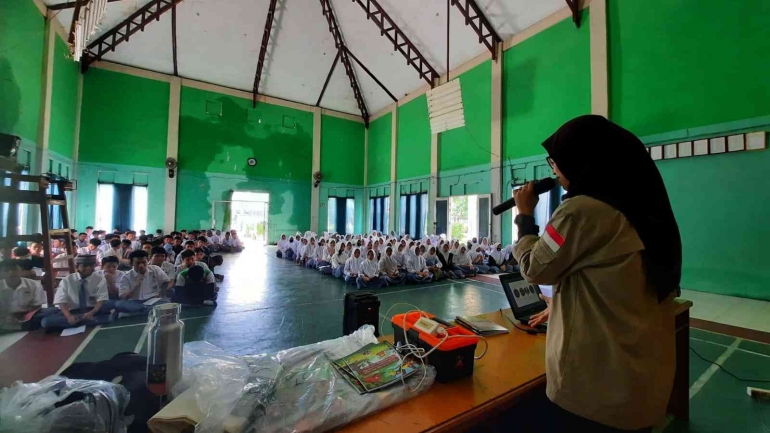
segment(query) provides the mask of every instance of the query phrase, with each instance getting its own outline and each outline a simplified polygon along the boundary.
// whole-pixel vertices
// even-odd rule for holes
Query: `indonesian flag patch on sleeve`
[[[555,255],[563,244],[566,239],[550,224],[548,224],[543,234],[542,238],[545,243]]]

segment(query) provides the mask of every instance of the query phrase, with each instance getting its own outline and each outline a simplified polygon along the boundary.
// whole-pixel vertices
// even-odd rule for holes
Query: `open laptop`
[[[547,303],[539,297],[541,290],[538,285],[529,283],[523,278],[519,272],[512,273],[500,276],[501,283],[512,310],[514,318],[525,324],[528,323],[532,315],[539,313],[547,308]]]

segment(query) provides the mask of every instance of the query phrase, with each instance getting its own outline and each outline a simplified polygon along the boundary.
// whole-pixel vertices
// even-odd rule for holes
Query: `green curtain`
[[[230,190],[226,198],[227,202],[224,203],[224,212],[223,219],[220,225],[220,230],[230,229],[231,216],[232,210],[232,202],[234,191]]]

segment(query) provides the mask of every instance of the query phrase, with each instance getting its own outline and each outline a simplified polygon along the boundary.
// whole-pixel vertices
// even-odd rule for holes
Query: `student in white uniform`
[[[61,329],[80,326],[92,326],[110,323],[113,319],[111,312],[113,305],[110,301],[105,278],[95,273],[95,257],[90,255],[75,257],[77,272],[68,275],[60,282],[54,297],[54,304],[60,309],[56,313],[46,317],[42,321],[42,326],[47,329]]]
[[[74,241],[75,247],[78,248],[82,248],[87,246],[88,245],[88,241],[87,234],[83,232],[82,231]]]
[[[176,277],[176,269],[174,265],[166,260],[166,250],[162,247],[153,247],[150,252],[151,256],[150,263],[151,264],[160,268],[164,271],[171,281],[174,281]],[[174,288],[171,284],[169,288]]]
[[[431,282],[434,275],[428,270],[425,259],[422,255],[418,253],[415,246],[409,251],[413,252],[409,256],[407,264],[407,281],[414,282],[421,284]]]
[[[46,295],[39,281],[21,277],[22,271],[16,260],[8,259],[0,262],[0,330],[13,331],[30,331],[40,328],[42,319],[57,312],[57,308],[41,308],[47,302]]]
[[[437,281],[445,277],[444,273],[442,269],[442,265],[436,253],[436,246],[430,246],[427,251],[423,256],[425,259],[427,268],[433,275],[433,281]],[[427,248],[421,246],[421,251],[423,251]]]
[[[308,244],[305,248],[303,255],[302,261],[304,266],[308,268],[316,268],[316,256],[318,247],[316,244],[315,238],[311,237]]]
[[[190,251],[194,251],[195,245],[196,244],[192,241],[185,241],[184,246],[184,250],[178,255],[177,256],[175,261],[174,266],[178,268],[182,263],[182,253],[184,253],[184,251]],[[194,256],[194,252],[193,252],[193,256]]]
[[[478,269],[472,264],[471,259],[467,252],[467,249],[465,245],[461,245],[458,252],[454,255],[453,260],[454,266],[455,264],[455,269],[461,272],[467,276],[474,276],[478,273]]]
[[[377,262],[375,253],[372,249],[367,252],[367,258],[360,265],[360,271],[356,281],[357,289],[372,288],[382,288],[386,281],[380,276],[379,263]]]
[[[384,254],[379,262],[379,269],[388,286],[398,284],[403,284],[406,279],[406,275],[399,270],[399,263],[393,256],[393,249],[391,246],[387,246]]]
[[[77,255],[93,255],[97,256],[102,252],[98,249],[102,242],[98,239],[91,239],[86,242],[86,245],[77,249]]]
[[[165,298],[170,279],[162,269],[149,263],[148,256],[144,250],[131,252],[130,257],[132,269],[124,275],[120,282],[119,289],[120,300],[115,305],[115,309],[124,315],[147,314],[153,306],[144,305],[145,301],[155,298]],[[152,305],[157,305],[168,302],[162,299]]]
[[[346,250],[346,245],[341,242],[339,250],[331,259],[332,275],[336,278],[342,278],[344,273],[345,264],[349,256]]]
[[[207,264],[197,260],[197,256],[195,252],[191,250],[184,250],[179,256],[181,261],[180,266],[176,267],[176,271],[177,275],[184,270],[196,265],[202,267],[206,270],[210,270]]]
[[[360,268],[362,260],[361,257],[361,252],[360,248],[355,248],[353,251],[353,256],[348,259],[345,264],[344,271],[344,277],[346,284],[350,283],[351,284],[355,283],[358,277],[361,272]]]
[[[277,245],[276,256],[279,258],[283,258],[284,255],[287,247],[288,241],[285,234],[282,234],[280,239],[277,243]]]
[[[106,281],[110,300],[119,300],[119,284],[122,277],[124,276],[125,272],[118,270],[119,262],[116,256],[110,256],[103,259],[101,263],[101,269],[95,272],[104,277]]]

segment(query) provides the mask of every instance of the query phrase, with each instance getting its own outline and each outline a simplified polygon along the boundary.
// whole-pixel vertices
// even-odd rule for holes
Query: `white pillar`
[[[391,110],[392,116],[391,165],[390,196],[389,219],[388,231],[396,230],[397,232],[401,230],[401,228],[397,229],[396,218],[396,201],[398,200],[397,187],[397,149],[398,127],[398,103],[393,103]]]
[[[428,189],[428,199],[429,199],[427,215],[428,227],[426,227],[426,233],[431,234],[436,234],[435,211],[436,201],[438,190],[438,186],[439,138],[439,134],[431,134],[431,166],[430,183]]]
[[[503,48],[502,44],[498,44],[497,60],[492,60],[491,95],[491,161],[490,182],[491,204],[495,206],[505,200],[507,196],[503,196],[503,192],[508,190],[502,188],[501,168],[502,152],[502,66]],[[491,215],[491,230],[490,237],[493,241],[500,242],[502,239],[502,232],[501,215]]]
[[[45,23],[43,58],[43,69],[41,79],[41,100],[37,139],[37,148],[35,164],[33,168],[33,172],[42,173],[48,171],[48,160],[50,129],[51,106],[55,44],[56,33],[54,27],[54,20],[53,15],[49,13],[46,18]]]
[[[82,103],[83,85],[83,74],[78,74],[78,86],[77,95],[76,116],[73,143],[73,158],[72,171],[71,173],[74,178],[78,177],[79,145]],[[78,226],[77,223],[77,206],[78,194],[75,190],[71,195],[71,202],[70,207],[72,211],[70,212],[69,219],[73,228]]]
[[[321,108],[315,107],[313,110],[313,146],[312,161],[311,182],[313,173],[320,171],[321,141]],[[311,192],[311,215],[310,230],[314,232],[318,233],[319,221],[320,192],[319,187],[313,186]]]
[[[362,213],[363,217],[362,224],[362,228],[361,232],[365,233],[369,230],[368,223],[368,212],[369,208],[368,203],[369,203],[368,186],[368,164],[369,128],[365,126],[364,145],[364,172],[362,202]]]
[[[177,77],[173,77],[170,81],[169,114],[167,132],[167,158],[173,158],[178,160],[180,99],[181,93],[181,79]],[[174,231],[175,227],[177,184],[179,171],[176,169],[174,178],[170,178],[166,172],[165,191],[164,233],[168,233]]]
[[[591,78],[591,104],[592,114],[601,115],[609,119],[608,71],[607,38],[607,0],[592,0],[590,7],[590,56]]]

